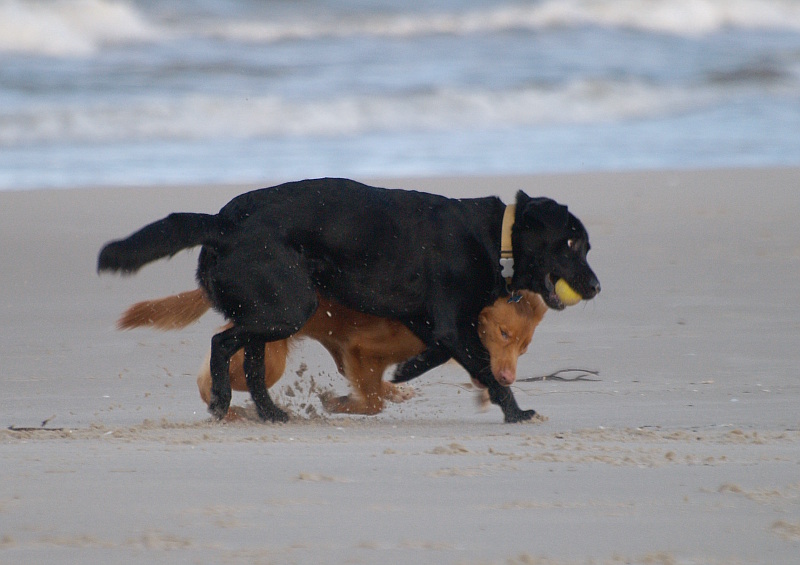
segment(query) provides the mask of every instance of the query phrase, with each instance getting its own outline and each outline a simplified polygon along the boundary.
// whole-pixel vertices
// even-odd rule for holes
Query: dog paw
[[[275,423],[283,423],[288,422],[290,418],[288,413],[276,406],[271,406],[261,407],[256,404],[256,408],[259,418],[263,421],[267,421]]]
[[[388,382],[384,384],[384,399],[396,403],[401,403],[416,396],[416,392],[411,386],[405,385],[394,385]]]
[[[335,414],[340,413],[352,413],[353,401],[349,396],[337,396],[333,391],[327,391],[320,394],[319,398],[324,408],[327,412]]]
[[[230,399],[226,402],[216,396],[212,396],[208,405],[208,410],[211,415],[217,420],[221,420],[225,418],[228,412],[230,404]]]
[[[319,395],[320,400],[325,410],[330,413],[337,414],[343,414],[374,415],[382,412],[382,401],[368,402],[354,395],[344,396],[337,396],[330,390]]]
[[[259,410],[259,417],[262,421],[276,423],[285,423],[289,421],[290,417],[288,413],[282,410],[278,409],[273,409],[275,410],[263,411]]]
[[[536,415],[536,410],[520,410],[510,413],[505,413],[505,423],[517,423],[532,420]]]
[[[318,395],[325,411],[332,414],[343,413],[347,413],[349,412],[348,408],[351,403],[351,399],[347,396],[338,396],[332,391],[326,391]]]
[[[323,406],[326,411],[331,412],[330,408],[334,406],[336,398],[335,394],[329,390],[318,394],[318,397]]]

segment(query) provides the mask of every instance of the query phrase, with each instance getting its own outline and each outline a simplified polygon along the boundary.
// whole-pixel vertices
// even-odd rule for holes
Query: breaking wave
[[[133,42],[160,42],[189,37],[211,37],[227,41],[268,42],[361,36],[408,37],[436,34],[498,33],[517,30],[537,31],[563,27],[600,26],[676,35],[704,35],[728,28],[789,30],[800,31],[800,3],[796,0],[543,0],[538,2],[501,4],[488,8],[466,8],[460,11],[446,11],[361,14],[338,13],[334,15],[276,19],[263,11],[247,18],[226,19],[214,16],[181,17],[179,12],[168,17],[155,12],[150,13],[128,0],[0,0],[0,52],[16,52],[55,56],[84,56],[94,54],[105,46]]]
[[[0,0],[0,52],[14,52],[53,56],[83,56],[95,53],[101,46],[124,42],[153,41],[158,39],[160,32],[130,3],[106,0],[24,1],[20,0]]]
[[[205,29],[206,33],[229,39],[249,41],[270,41],[363,35],[401,37],[435,34],[451,34],[494,33],[517,30],[541,31],[546,29],[585,26],[600,26],[679,35],[703,35],[727,28],[800,30],[800,4],[795,0],[546,0],[528,4],[506,4],[483,10],[469,10],[461,12],[435,12],[428,14],[405,14],[352,18],[342,17],[332,21],[313,21],[274,23],[260,21],[244,22],[229,22],[214,29]]]
[[[297,101],[271,96],[242,99],[202,95],[128,101],[124,104],[104,105],[66,104],[30,108],[5,115],[0,109],[0,146],[53,142],[97,142],[117,140],[243,138],[295,136],[343,136],[379,132],[439,131],[473,128],[497,128],[538,125],[601,123],[614,121],[640,119],[690,110],[714,100],[717,92],[711,87],[690,90],[649,85],[645,83],[581,80],[569,84],[502,91],[472,91],[449,89],[433,92],[378,96],[348,96],[318,101]]]

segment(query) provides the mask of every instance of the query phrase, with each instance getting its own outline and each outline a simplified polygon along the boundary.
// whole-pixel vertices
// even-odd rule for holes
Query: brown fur
[[[505,298],[500,298],[491,306],[484,308],[479,315],[478,331],[481,341],[490,353],[490,367],[495,378],[501,385],[509,386],[515,382],[517,362],[518,358],[527,351],[535,329],[542,319],[548,308],[539,295],[528,291],[521,291],[522,299],[515,303],[509,303]]]
[[[322,396],[324,407],[331,412],[373,415],[381,412],[385,400],[399,402],[411,396],[406,389],[383,380],[383,373],[389,365],[401,362],[423,351],[424,344],[399,322],[356,312],[320,296],[319,307],[303,328],[289,339],[265,343],[265,383],[268,389],[279,380],[284,372],[291,343],[298,338],[307,337],[319,341],[333,357],[339,370],[350,382],[357,393],[342,397]],[[478,329],[480,337],[490,354],[492,371],[499,383],[507,386],[515,382],[517,358],[527,349],[535,329],[547,310],[544,301],[535,293],[523,291],[523,298],[515,304],[502,297],[481,312]],[[150,326],[160,329],[179,329],[195,321],[206,312],[209,306],[202,289],[198,289],[165,298],[137,303],[124,313],[118,324],[120,328]],[[231,359],[229,371],[232,390],[248,391],[243,366],[244,354],[240,350]],[[210,401],[211,379],[209,364],[205,362],[198,377],[200,396],[207,405]]]
[[[174,330],[183,328],[196,321],[209,310],[211,306],[201,288],[185,292],[155,300],[138,302],[125,311],[118,321],[116,327],[120,330],[146,326],[150,326],[160,330]]]

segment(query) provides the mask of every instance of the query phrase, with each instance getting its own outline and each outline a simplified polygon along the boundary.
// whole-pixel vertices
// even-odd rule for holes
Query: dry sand
[[[517,189],[560,199],[584,221],[592,237],[591,261],[604,288],[595,301],[547,315],[519,369],[522,379],[569,368],[598,370],[596,379],[524,381],[514,385],[520,405],[540,410],[547,420],[506,426],[497,408],[479,414],[463,370],[451,364],[414,382],[418,397],[374,417],[324,416],[316,394],[327,389],[347,391],[332,362],[318,345],[308,342],[296,350],[276,398],[296,416],[286,425],[210,422],[197,393],[194,376],[220,318],[213,313],[182,333],[115,332],[114,319],[131,302],[193,288],[194,251],[147,267],[135,277],[96,276],[94,263],[100,246],[172,211],[215,211],[233,195],[253,187],[155,188],[0,193],[0,408],[0,563],[220,563],[663,564],[800,563],[800,216],[800,169],[651,172],[494,178],[379,180],[381,184],[461,196],[497,194],[509,202]],[[246,406],[246,396],[236,393],[234,403]]]

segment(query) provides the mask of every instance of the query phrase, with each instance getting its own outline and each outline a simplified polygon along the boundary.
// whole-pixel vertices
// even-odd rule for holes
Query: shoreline
[[[368,175],[349,178],[368,184],[389,188],[414,189],[418,183],[434,188],[441,183],[463,181],[469,184],[501,181],[501,185],[511,181],[550,180],[558,183],[564,180],[610,177],[635,177],[640,175],[677,176],[713,175],[718,176],[760,174],[791,174],[800,169],[800,165],[791,164],[775,165],[763,165],[755,164],[738,166],[699,166],[652,168],[647,167],[573,170],[559,170],[523,173],[504,173],[498,174],[464,173],[419,174],[397,175]],[[58,186],[37,186],[25,188],[10,188],[0,189],[0,194],[87,191],[168,190],[189,191],[211,189],[230,191],[234,194],[307,178],[302,176],[287,178],[277,176],[273,178],[266,177],[259,181],[245,182],[202,182],[194,183],[106,184],[83,186],[78,185]],[[477,196],[490,196],[491,192],[481,192]]]

